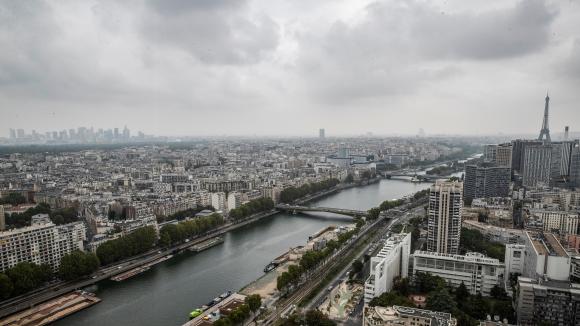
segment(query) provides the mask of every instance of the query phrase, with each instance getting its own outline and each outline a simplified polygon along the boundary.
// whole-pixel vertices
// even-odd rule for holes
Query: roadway
[[[348,256],[355,249],[355,245],[362,239],[366,239],[367,233],[386,220],[387,223],[380,231],[375,234],[375,239],[358,252],[355,260],[364,255],[371,247],[380,241],[395,223],[400,222],[406,223],[415,213],[423,209],[422,205],[425,201],[421,200],[419,201],[405,205],[403,208],[390,210],[387,215],[380,218],[371,224],[364,227],[357,236],[357,238],[349,241],[344,247],[339,250],[313,272],[307,275],[308,279],[304,280],[299,284],[297,289],[287,298],[282,300],[277,305],[274,312],[267,316],[264,322],[265,325],[271,325],[281,318],[282,314],[289,310],[300,302],[319,286],[329,272],[344,262],[340,259],[334,259],[338,257]],[[328,292],[328,289],[323,289],[306,305],[306,309],[319,306],[323,301]],[[342,279],[346,278],[347,274],[350,270],[352,264],[348,263],[345,266],[330,283],[332,287],[338,285]],[[355,325],[360,325],[361,323],[356,321],[356,318],[362,318],[362,300],[358,304],[354,316],[348,319]],[[402,214],[402,217],[396,217],[391,214]],[[410,212],[406,212],[410,207],[414,208]],[[394,217],[391,221],[386,217]]]
[[[356,256],[354,260],[359,259],[365,255],[374,256],[382,249],[384,241],[389,237],[391,228],[398,223],[406,224],[412,218],[424,214],[423,206],[422,205],[403,213],[403,216],[396,216],[385,225],[378,233],[379,237],[370,243]],[[335,287],[339,285],[342,281],[347,280],[352,267],[349,263],[330,283],[329,288],[321,292],[315,297],[305,306],[305,310],[309,310],[314,308],[318,308],[327,298],[328,293]],[[344,323],[345,325],[354,326],[362,324],[362,310],[364,306],[364,301],[362,298],[357,304],[353,313]],[[364,281],[369,275],[370,265],[370,261],[366,261],[363,269]]]
[[[338,208],[324,207],[304,206],[284,204],[280,204],[276,206],[276,209],[283,211],[300,212],[324,212],[345,215],[356,217],[361,217],[368,216],[368,211],[355,210]]]

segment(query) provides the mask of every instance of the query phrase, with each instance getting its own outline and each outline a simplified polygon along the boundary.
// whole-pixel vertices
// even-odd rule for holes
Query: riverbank
[[[81,291],[75,291],[43,303],[35,307],[32,307],[21,312],[0,320],[0,326],[37,326],[49,324],[100,302],[101,300],[92,294]]]
[[[192,253],[188,250],[136,277],[120,283],[105,280],[90,288],[103,301],[90,309],[71,315],[61,322],[57,322],[56,326],[95,326],[106,324],[177,325],[183,324],[187,319],[187,315],[192,309],[206,304],[208,300],[228,290],[239,289],[264,275],[263,269],[271,260],[290,248],[304,243],[307,237],[331,224],[342,225],[349,223],[349,219],[331,214],[321,213],[304,215],[300,214],[295,215],[273,211],[262,215],[271,217],[246,220],[233,226],[224,226],[221,230],[225,240],[223,244],[198,253]],[[310,197],[313,206],[352,208],[365,211],[386,199],[396,198],[422,190],[425,186],[393,180],[378,180],[369,186],[350,185],[344,189],[320,193]],[[124,266],[130,263],[124,262]]]

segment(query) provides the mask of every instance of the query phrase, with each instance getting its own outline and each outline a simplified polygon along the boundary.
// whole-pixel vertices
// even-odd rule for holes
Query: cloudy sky
[[[421,127],[428,133],[469,134],[536,133],[540,127],[546,89],[551,93],[551,129],[555,132],[570,124],[572,131],[580,131],[580,0],[541,1],[475,0],[387,0],[383,1],[339,0],[169,0],[35,1],[1,0],[0,5],[0,135],[7,136],[9,128],[44,131],[82,126],[101,128],[129,126],[131,130],[160,135],[316,135],[318,128],[325,127],[328,135],[364,134],[415,134]]]

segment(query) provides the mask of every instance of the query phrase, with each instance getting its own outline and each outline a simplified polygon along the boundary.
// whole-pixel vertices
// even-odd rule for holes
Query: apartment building
[[[86,239],[86,228],[82,222],[77,222],[58,226],[51,222],[47,214],[39,214],[32,217],[32,226],[6,231],[0,232],[0,272],[3,272],[21,262],[29,262],[37,264],[48,264],[56,271],[59,266],[61,257],[75,250],[83,250],[83,243]]]
[[[573,235],[578,234],[578,229],[580,216],[578,212],[541,209],[530,209],[529,212],[530,218],[542,222],[544,231],[549,232],[556,232],[562,235]]]
[[[459,251],[459,247],[461,227],[461,218],[463,203],[463,184],[460,182],[437,181],[430,189],[428,213],[428,224],[427,251],[449,254],[457,254]]]
[[[565,281],[555,281],[544,279],[534,279],[523,277],[518,278],[518,297],[516,302],[517,320],[518,325],[528,326],[544,324],[549,325],[580,325],[580,284],[572,283]]]
[[[468,200],[472,200],[476,198],[507,197],[509,194],[511,178],[511,168],[507,166],[503,166],[485,165],[481,166],[475,165],[467,165],[465,168],[465,175],[463,197]]]

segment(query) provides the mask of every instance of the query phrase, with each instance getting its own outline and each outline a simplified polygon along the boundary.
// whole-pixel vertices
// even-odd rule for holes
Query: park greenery
[[[238,221],[247,218],[247,217],[257,213],[268,211],[274,208],[274,203],[272,199],[263,197],[263,198],[254,199],[244,204],[237,208],[232,209],[229,213],[229,217],[235,221]]]
[[[451,287],[440,277],[425,273],[416,273],[414,285],[406,278],[399,278],[395,280],[392,291],[385,293],[378,297],[374,298],[370,303],[371,306],[389,306],[396,305],[410,307],[415,307],[413,303],[409,298],[409,294],[426,294],[427,298],[426,303],[426,309],[436,311],[450,313],[458,319],[458,326],[472,326],[479,325],[479,320],[485,319],[488,314],[493,316],[496,315],[503,319],[506,318],[512,323],[514,322],[514,311],[512,307],[510,299],[504,290],[498,286],[494,287],[491,292],[491,297],[484,297],[479,293],[475,295],[471,294],[463,282],[456,288]]]
[[[299,187],[290,187],[283,190],[280,195],[280,201],[284,203],[291,203],[298,199],[307,195],[313,194],[322,191],[330,189],[334,187],[340,183],[338,179],[329,179],[323,181],[312,183],[308,183],[303,185]]]
[[[464,252],[477,252],[482,253],[492,258],[496,258],[503,262],[505,254],[505,245],[497,242],[490,241],[484,237],[482,233],[477,230],[472,230],[465,228],[461,228],[461,238],[460,240],[461,246]]]
[[[304,253],[301,258],[298,265],[290,265],[287,271],[278,276],[277,281],[277,289],[281,291],[297,284],[300,280],[303,274],[315,268],[324,261],[337,249],[356,234],[359,230],[355,229],[355,230],[348,231],[339,235],[337,240],[332,240],[328,241],[325,248],[321,250],[309,250]]]
[[[174,224],[170,224],[164,225],[160,230],[160,234],[159,245],[165,247],[183,242],[184,241],[189,238],[203,234],[219,226],[224,224],[224,220],[222,216],[214,212],[212,215],[179,222]]]
[[[402,205],[403,203],[404,205],[404,200],[400,199],[396,199],[398,200],[388,200],[384,201],[377,207],[372,208],[368,210],[368,214],[367,219],[369,220],[373,220],[377,219],[381,211],[385,211]]]
[[[453,173],[457,171],[458,170],[454,167],[457,163],[458,162],[454,162],[454,166],[452,166],[444,165],[435,167],[427,171],[426,172],[427,175],[440,175],[438,176],[448,175]]]
[[[10,215],[6,214],[6,223],[9,228],[19,228],[29,226],[31,225],[32,216],[39,214],[48,214],[52,222],[58,225],[66,224],[77,221],[77,209],[73,207],[62,208],[64,209],[51,210],[51,207],[45,203],[41,203],[28,209],[22,213],[14,213]]]
[[[94,273],[99,267],[100,263],[97,255],[91,252],[87,252],[76,250],[66,255],[61,258],[58,274],[61,279],[68,281],[77,279]]]
[[[295,313],[282,320],[281,325],[284,326],[333,326],[337,324],[328,318],[324,313],[316,309],[305,312],[304,317],[298,313]]]
[[[41,265],[37,265],[33,263],[26,262],[22,262],[17,264],[13,267],[0,274],[0,299],[6,299],[26,293],[39,287],[48,281],[52,278],[52,268],[48,265],[45,264]]]
[[[185,210],[179,211],[166,217],[161,215],[156,217],[158,218],[157,219],[158,223],[165,221],[178,220],[184,220],[184,219],[193,217],[198,213],[204,210],[207,210],[214,211],[214,208],[210,205],[208,206],[199,206],[195,208],[190,208]]]
[[[213,325],[218,326],[228,326],[241,325],[254,313],[260,308],[261,304],[261,297],[256,294],[254,295],[250,295],[245,298],[245,303],[239,306],[225,316],[222,317],[214,322],[213,321]]]
[[[105,242],[98,247],[96,253],[98,258],[102,265],[108,265],[117,261],[140,254],[152,249],[155,245],[157,241],[157,235],[153,226],[147,226],[136,230],[130,234],[122,236],[119,238]]]

